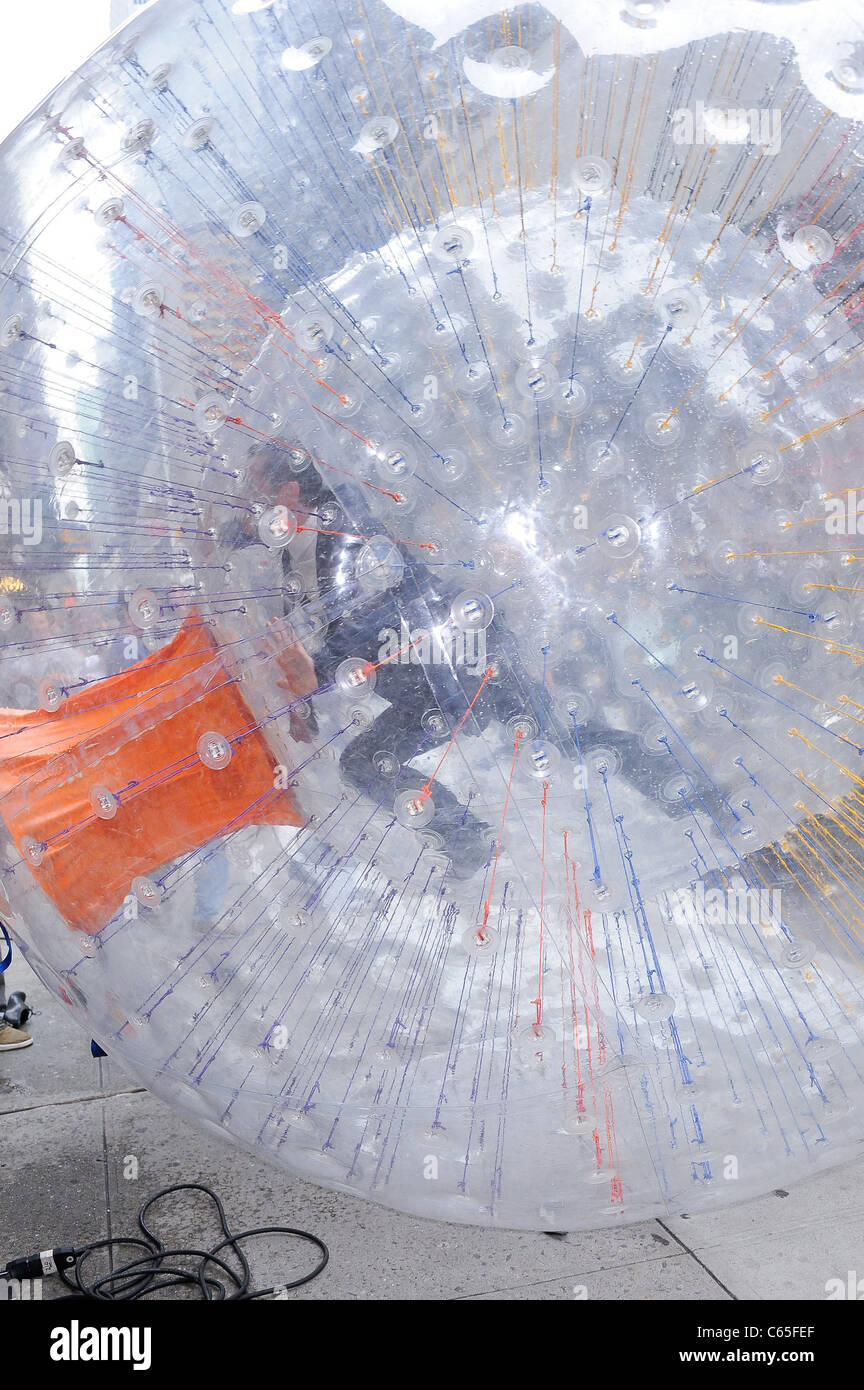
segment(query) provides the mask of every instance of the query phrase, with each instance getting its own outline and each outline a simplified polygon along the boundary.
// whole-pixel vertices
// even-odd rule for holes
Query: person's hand
[[[293,644],[279,652],[276,657],[280,672],[276,682],[278,687],[292,697],[304,696],[312,693],[317,687],[317,678],[312,660],[301,645]],[[303,714],[292,708],[289,712],[289,723],[291,738],[298,742],[311,743],[317,730],[317,722],[311,710]]]
[[[279,668],[277,686],[295,696],[310,695],[317,687],[317,678],[312,660],[301,645],[295,643],[276,653],[275,659]]]
[[[300,498],[300,486],[298,480],[292,480],[281,485],[275,500],[275,504],[285,506],[288,510],[296,511],[298,507]],[[299,520],[302,525],[303,516],[299,516]]]

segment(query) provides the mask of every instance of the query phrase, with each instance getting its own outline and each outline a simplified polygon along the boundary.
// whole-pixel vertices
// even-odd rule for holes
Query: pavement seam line
[[[656,1222],[680,1247],[684,1251],[693,1258],[696,1262],[729,1297],[732,1301],[739,1301],[739,1299],[708,1266],[702,1259],[661,1220],[657,1218]]]

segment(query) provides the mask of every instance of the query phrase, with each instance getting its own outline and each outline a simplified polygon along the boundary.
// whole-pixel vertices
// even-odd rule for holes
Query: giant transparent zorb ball
[[[503,13],[483,3],[162,0],[142,12],[2,146],[2,508],[0,782],[2,911],[26,959],[112,1057],[189,1117],[314,1181],[430,1217],[531,1228],[568,1230],[734,1200],[858,1153],[864,1127],[864,711],[860,478],[864,333],[864,32],[845,6],[748,0],[528,4]]]

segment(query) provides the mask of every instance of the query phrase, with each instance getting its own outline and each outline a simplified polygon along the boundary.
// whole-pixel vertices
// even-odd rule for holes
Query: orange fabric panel
[[[120,907],[136,875],[148,875],[224,833],[254,823],[300,826],[303,818],[291,790],[274,789],[275,758],[232,676],[225,671],[209,628],[193,612],[170,643],[116,675],[71,692],[57,712],[0,710],[0,812],[19,850],[25,835],[44,844],[42,863],[35,867],[24,857],[36,879],[71,926],[96,934]],[[196,745],[201,734],[213,730],[232,740],[233,757],[225,769],[208,769],[199,759]],[[94,785],[106,786],[121,803],[113,819],[102,819],[93,812],[89,792]]]

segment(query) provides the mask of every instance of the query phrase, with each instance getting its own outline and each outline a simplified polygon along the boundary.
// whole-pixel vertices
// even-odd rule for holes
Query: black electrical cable
[[[253,1300],[302,1286],[318,1276],[330,1260],[327,1245],[316,1235],[291,1227],[275,1225],[231,1232],[220,1197],[209,1186],[198,1183],[179,1183],[160,1190],[142,1204],[137,1220],[142,1236],[121,1236],[105,1238],[79,1247],[63,1248],[7,1262],[6,1277],[30,1277],[55,1271],[71,1292],[56,1301],[82,1297],[109,1302],[133,1301],[170,1287],[196,1286],[205,1301]],[[147,1224],[149,1209],[169,1194],[185,1191],[202,1192],[215,1204],[224,1238],[209,1250],[167,1247]],[[251,1269],[239,1242],[266,1234],[294,1236],[315,1246],[321,1255],[313,1270],[294,1280],[260,1290],[251,1289]],[[125,1246],[147,1252],[91,1280],[86,1277],[87,1262],[98,1252]],[[230,1249],[240,1268],[233,1268],[220,1253]],[[193,1261],[187,1268],[183,1259]]]

